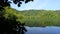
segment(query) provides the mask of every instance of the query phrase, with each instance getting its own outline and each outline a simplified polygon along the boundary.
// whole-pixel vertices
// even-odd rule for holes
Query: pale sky
[[[33,10],[31,9],[38,10],[42,9],[47,10],[60,10],[60,0],[35,0],[32,2],[30,2],[26,4],[23,2],[24,3],[20,6],[22,7],[18,7],[12,3],[11,6],[13,8],[19,10]]]

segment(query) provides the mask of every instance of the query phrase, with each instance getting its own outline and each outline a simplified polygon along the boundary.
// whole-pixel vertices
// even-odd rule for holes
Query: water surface
[[[60,34],[60,27],[53,26],[41,27],[30,27],[26,26],[27,31],[28,30],[25,34]]]

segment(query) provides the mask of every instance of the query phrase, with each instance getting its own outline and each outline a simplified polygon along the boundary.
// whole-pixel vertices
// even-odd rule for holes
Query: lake
[[[40,27],[30,27],[26,26],[27,31],[28,30],[25,34],[60,34],[60,27],[52,26]]]

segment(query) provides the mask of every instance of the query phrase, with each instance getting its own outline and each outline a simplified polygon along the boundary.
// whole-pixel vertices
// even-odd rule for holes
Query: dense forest
[[[5,18],[10,18],[7,16],[12,15],[10,16],[14,15],[18,18],[15,20],[22,22],[20,23],[25,23],[26,26],[60,26],[60,10],[28,10],[20,11],[7,7],[5,7],[5,11],[6,10],[4,13],[6,14],[4,14]]]
[[[28,10],[24,11],[20,11],[20,13],[24,14],[25,18],[23,21],[24,23],[25,21],[26,25],[31,26],[60,26],[60,10]]]

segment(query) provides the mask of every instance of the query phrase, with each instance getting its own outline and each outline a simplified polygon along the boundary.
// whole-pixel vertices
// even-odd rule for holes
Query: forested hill
[[[9,17],[6,15],[10,14],[12,15],[16,15],[16,16],[18,19],[17,20],[23,23],[27,23],[24,25],[31,26],[60,26],[60,10],[31,10],[19,11],[16,10],[11,8],[5,8],[6,12],[5,17]]]
[[[60,13],[60,10],[27,10],[23,11],[18,11],[21,13],[28,16],[36,16],[41,14],[45,14],[52,13],[50,14],[55,13]]]
[[[26,10],[24,11],[20,11],[20,13],[21,13],[25,16],[25,20],[22,20],[27,24],[25,25],[34,26],[60,26],[60,10]]]

